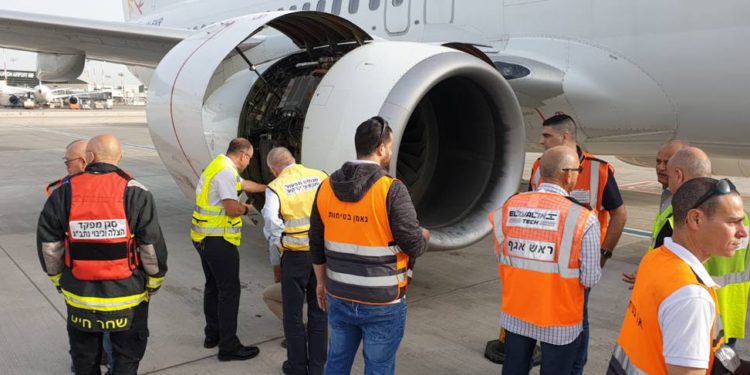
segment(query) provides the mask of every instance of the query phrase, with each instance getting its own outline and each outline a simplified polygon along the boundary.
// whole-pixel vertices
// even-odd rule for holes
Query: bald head
[[[278,176],[282,172],[284,168],[295,163],[295,159],[291,153],[287,148],[283,147],[275,147],[268,153],[267,158],[267,164],[273,171],[274,175]]]
[[[64,160],[68,175],[73,175],[84,171],[87,164],[86,155],[87,140],[75,140],[67,145]]]
[[[574,187],[577,181],[578,173],[575,169],[580,166],[578,156],[575,150],[566,146],[554,146],[543,153],[540,163],[540,171],[542,179],[546,183],[554,183],[569,191]]]
[[[667,167],[667,172],[669,179],[668,183],[670,191],[674,194],[685,182],[695,178],[711,176],[711,163],[709,158],[701,149],[694,147],[685,147],[675,153],[669,160]]]
[[[86,152],[91,154],[92,162],[99,162],[117,165],[121,158],[122,154],[121,145],[118,139],[112,135],[108,134],[94,136],[88,143],[86,150]]]
[[[688,141],[678,140],[673,140],[662,145],[657,153],[656,160],[656,167],[657,179],[664,189],[668,187],[667,164],[670,158],[678,151],[689,146]]]

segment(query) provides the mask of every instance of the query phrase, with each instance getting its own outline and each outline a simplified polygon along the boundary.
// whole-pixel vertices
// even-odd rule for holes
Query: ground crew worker
[[[672,194],[669,189],[667,168],[667,164],[670,158],[678,151],[688,146],[687,141],[677,140],[673,140],[662,145],[657,153],[655,171],[656,169],[657,181],[662,185],[662,190],[658,215],[655,220],[652,230],[652,236],[649,250],[659,247],[663,244],[663,239],[672,235],[672,213],[671,200]],[[623,281],[632,284],[635,280],[635,273],[629,274],[623,273]],[[711,177],[709,175],[704,177]]]
[[[204,170],[196,187],[196,202],[190,230],[191,239],[200,256],[206,281],[204,291],[204,312],[206,321],[204,347],[209,348],[219,347],[218,359],[222,361],[245,360],[255,357],[260,351],[256,346],[243,346],[236,334],[240,294],[239,267],[239,247],[241,238],[242,216],[250,211],[250,206],[237,200],[242,191],[255,193],[264,191],[265,186],[241,178],[239,173],[247,168],[253,155],[253,146],[246,138],[235,138],[230,142],[226,155],[218,155]]]
[[[695,178],[684,183],[673,195],[674,227],[673,237],[665,239],[662,246],[646,254],[640,264],[637,277],[608,370],[608,374],[668,374],[707,373],[720,364],[734,373],[739,362],[731,348],[724,346],[716,290],[718,286],[708,274],[702,264],[711,256],[733,256],[743,238],[748,235],[743,223],[744,213],[742,200],[731,181],[708,178]],[[669,164],[677,157],[683,150],[674,155]],[[715,356],[722,361],[714,361]]]
[[[85,153],[88,142],[85,140],[75,140],[67,145],[65,155],[63,159],[67,171],[67,175],[50,183],[46,186],[45,191],[48,197],[50,196],[52,191],[61,185],[68,182],[69,178],[73,175],[83,172],[87,164]]]
[[[571,374],[580,352],[583,328],[584,304],[584,289],[593,287],[600,279],[600,230],[596,215],[567,194],[574,189],[581,169],[578,157],[572,147],[558,146],[546,150],[540,161],[540,171],[543,181],[536,191],[517,194],[508,199],[502,207],[489,215],[495,234],[495,252],[498,258],[498,268],[503,287],[500,322],[506,331],[503,374],[526,374],[530,371],[532,354],[537,342],[541,340],[541,373]]]
[[[146,348],[148,333],[147,321],[149,300],[162,284],[166,271],[167,251],[158,222],[153,197],[145,187],[116,166],[121,158],[120,142],[110,134],[93,137],[88,143],[87,152],[92,158],[84,173],[76,174],[52,193],[48,199],[40,216],[37,235],[42,266],[66,300],[68,313],[67,330],[76,374],[99,374],[102,332],[109,332],[113,344],[114,366],[112,372],[118,374],[135,374]]]
[[[600,260],[602,268],[612,255],[624,228],[627,218],[627,213],[614,174],[614,169],[607,162],[584,151],[576,143],[577,124],[569,115],[558,113],[543,122],[542,133],[539,142],[546,150],[556,146],[563,145],[576,150],[582,169],[575,187],[570,193],[571,197],[592,209],[597,216],[600,224],[601,254]],[[581,358],[577,359],[574,374],[581,374],[587,360],[586,354],[588,345],[589,327],[587,308],[588,291],[585,295],[586,304],[583,329]],[[540,158],[533,165],[529,183],[529,190],[535,190],[543,181],[539,168]],[[493,341],[487,344],[494,349],[492,355],[499,363],[501,357],[498,352],[502,349],[502,343],[498,342],[495,346]]]
[[[750,271],[748,264],[748,242],[746,237],[741,243],[733,257],[711,257],[704,264],[705,268],[713,278],[715,282],[722,286],[717,293],[725,336],[729,345],[734,345],[737,339],[744,339],[748,302],[748,297],[750,293],[750,279],[747,275]],[[707,155],[698,148],[688,147],[677,152],[670,160],[668,164],[669,187],[671,191],[675,192],[687,181],[695,178],[711,176],[711,163]],[[750,226],[750,220],[746,214],[743,222],[745,227]]]
[[[405,293],[412,274],[414,260],[426,251],[430,232],[420,228],[414,206],[404,184],[386,174],[390,164],[393,140],[392,131],[383,117],[373,117],[359,125],[355,134],[355,145],[357,160],[346,163],[321,184],[311,215],[310,243],[317,283],[317,300],[321,308],[328,311],[330,336],[325,374],[349,374],[356,353],[362,341],[366,374],[394,374],[396,353],[404,332],[406,313]]]
[[[310,215],[319,185],[327,176],[324,172],[307,168],[300,164],[296,164],[293,155],[285,147],[276,147],[267,154],[267,163],[275,178],[268,186],[263,214],[268,230],[267,238],[281,255],[281,284],[284,334],[287,342],[287,360],[283,365],[284,374],[322,374],[326,359],[327,339],[327,315],[316,303],[316,282],[311,259],[308,233],[310,226]],[[309,302],[307,311],[308,323],[306,332],[302,314],[305,301]]]

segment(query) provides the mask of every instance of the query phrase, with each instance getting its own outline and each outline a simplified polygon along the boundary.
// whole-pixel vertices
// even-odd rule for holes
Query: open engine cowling
[[[157,67],[150,85],[148,117],[152,138],[165,164],[186,195],[192,197],[200,172],[214,155],[223,152],[229,140],[238,135],[248,137],[256,147],[256,155],[247,172],[253,179],[269,181],[264,158],[271,146],[286,145],[303,164],[330,173],[354,157],[354,130],[364,120],[377,114],[385,118],[393,129],[394,143],[390,171],[408,186],[422,224],[432,230],[431,249],[451,249],[463,247],[482,238],[491,230],[486,215],[501,206],[505,199],[516,191],[523,167],[525,138],[521,109],[510,87],[493,66],[466,53],[448,47],[404,42],[376,42],[353,23],[329,14],[310,12],[273,12],[237,18],[206,29],[176,46]],[[258,74],[248,70],[247,60],[254,64]]]

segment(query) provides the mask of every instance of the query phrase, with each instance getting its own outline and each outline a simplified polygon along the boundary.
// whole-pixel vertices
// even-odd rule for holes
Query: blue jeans
[[[530,373],[532,356],[537,340],[524,336],[519,335],[506,330],[505,349],[505,357],[502,369],[502,375],[526,375]],[[541,375],[564,374],[569,374],[573,369],[574,362],[577,356],[581,340],[581,334],[574,341],[566,345],[555,345],[541,342],[542,360],[540,371]]]
[[[580,336],[581,342],[580,349],[573,367],[572,375],[583,375],[583,371],[587,360],[587,356],[589,337],[588,304],[589,296],[590,292],[590,288],[585,288],[584,297],[584,313],[582,325],[582,332]]]
[[[107,359],[107,363],[108,373],[113,369],[114,365],[114,360],[112,348],[112,344],[109,333],[105,332],[102,337],[103,349]]]
[[[362,341],[365,366],[364,375],[389,375],[395,373],[396,353],[404,333],[406,314],[406,304],[404,299],[397,303],[388,305],[368,305],[351,302],[328,296],[328,321],[330,329],[328,358],[325,369],[325,375],[346,375],[350,374],[353,361],[359,346]]]

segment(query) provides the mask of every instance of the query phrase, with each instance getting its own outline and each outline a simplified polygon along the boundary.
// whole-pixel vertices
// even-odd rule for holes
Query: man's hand
[[[327,311],[327,292],[326,288],[324,284],[318,284],[316,287],[316,292],[318,304],[322,311]]]
[[[626,283],[631,284],[631,290],[636,280],[636,272],[630,273],[632,274],[624,273],[622,275],[622,281],[624,281]]]
[[[261,193],[265,191],[266,189],[266,185],[262,184],[249,180],[243,180],[241,186],[242,184],[242,190],[248,193]]]
[[[427,229],[426,228],[422,228],[421,231],[422,231],[422,235],[425,239],[428,243],[429,242],[431,235],[430,231]]]

